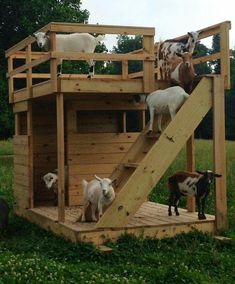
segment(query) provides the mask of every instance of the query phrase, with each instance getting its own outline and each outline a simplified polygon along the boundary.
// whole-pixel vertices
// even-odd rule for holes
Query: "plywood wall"
[[[25,209],[29,208],[29,189],[30,185],[29,174],[29,140],[27,135],[15,135],[13,140],[14,148],[14,197],[16,205],[16,210],[20,208],[24,208]]]
[[[35,206],[41,202],[53,201],[54,197],[53,193],[45,187],[42,177],[44,174],[57,168],[57,155],[56,116],[56,107],[55,102],[38,102],[33,104],[33,147],[34,155],[33,153],[34,176],[33,182],[34,188],[34,196]]]

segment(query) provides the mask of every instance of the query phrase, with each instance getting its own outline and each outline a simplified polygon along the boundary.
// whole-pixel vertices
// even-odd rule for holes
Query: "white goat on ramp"
[[[149,109],[150,115],[150,120],[149,129],[148,133],[152,133],[153,129],[154,113],[156,112],[158,116],[158,132],[162,133],[161,122],[163,113],[164,114],[170,114],[171,118],[172,119],[173,119],[177,112],[184,103],[189,96],[184,90],[182,87],[178,86],[174,86],[163,90],[157,90],[153,92],[148,95],[146,101]]]

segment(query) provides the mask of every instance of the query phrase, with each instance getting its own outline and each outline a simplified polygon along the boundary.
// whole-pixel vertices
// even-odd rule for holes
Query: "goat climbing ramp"
[[[212,89],[213,77],[204,77],[200,82],[188,99],[178,112],[174,119],[169,124],[163,132],[159,139],[153,145],[139,163],[136,163],[131,175],[126,174],[125,182],[121,182],[121,186],[118,190],[118,193],[113,203],[105,212],[99,221],[96,226],[97,228],[120,227],[124,227],[146,199],[148,195],[174,160],[179,152],[212,106]],[[146,147],[144,141],[148,141],[144,137],[146,132],[146,128],[143,132],[132,146],[127,154],[140,151],[141,147]],[[118,167],[117,172],[125,172],[125,167],[123,164]],[[130,169],[126,166],[126,172]],[[131,163],[129,167],[134,166]],[[125,156],[124,160],[128,160]]]

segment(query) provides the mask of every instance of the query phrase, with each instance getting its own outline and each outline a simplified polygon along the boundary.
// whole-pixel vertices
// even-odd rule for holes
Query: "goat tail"
[[[82,181],[82,184],[84,192],[85,193],[88,183],[84,178]]]
[[[96,38],[97,43],[101,42],[101,41],[105,40],[105,35],[98,35]]]

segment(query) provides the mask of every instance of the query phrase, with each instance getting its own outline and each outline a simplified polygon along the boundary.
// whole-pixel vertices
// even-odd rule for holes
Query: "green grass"
[[[125,235],[116,244],[107,242],[113,248],[113,252],[109,254],[104,254],[95,249],[91,244],[74,244],[43,230],[36,226],[17,216],[11,210],[9,230],[0,237],[0,283],[113,283],[162,283],[167,284],[180,283],[224,283],[229,284],[235,283],[234,269],[235,265],[235,182],[234,172],[235,164],[235,142],[227,142],[228,196],[228,206],[230,229],[223,234],[232,237],[232,242],[227,244],[214,240],[212,236],[195,231],[189,234],[182,234],[174,238],[162,240],[143,239]],[[13,205],[12,188],[12,171],[13,161],[12,157],[0,158],[0,195],[7,199],[12,209]],[[150,199],[158,202],[167,203],[168,195],[166,184],[167,177],[175,171],[185,168],[185,150],[182,150],[173,165],[169,168],[159,184],[150,195]],[[204,169],[212,167],[212,143],[208,141],[196,141],[197,157],[196,155],[197,168]],[[214,213],[213,206],[214,199],[212,190],[210,198],[207,203],[207,213]],[[184,206],[184,200],[180,205]]]
[[[13,154],[13,150],[12,139],[7,139],[9,140],[4,140],[0,141],[0,157],[4,155],[11,155]]]

